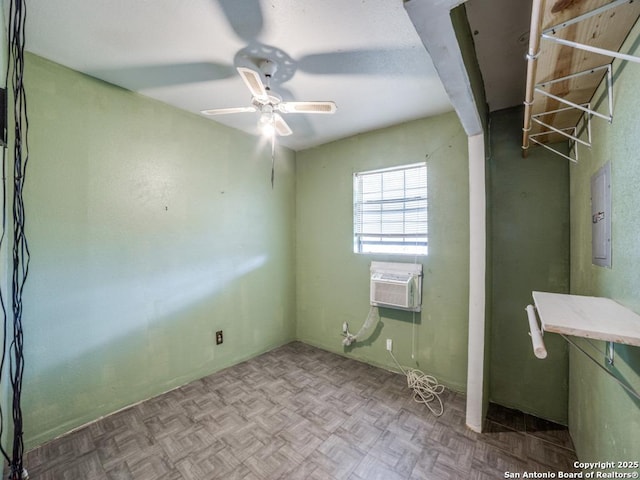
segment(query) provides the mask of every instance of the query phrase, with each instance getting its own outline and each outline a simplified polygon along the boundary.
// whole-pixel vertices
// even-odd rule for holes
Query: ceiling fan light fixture
[[[233,113],[250,112],[260,112],[260,118],[257,125],[258,129],[263,136],[272,138],[288,136],[293,133],[290,127],[280,114],[294,113],[311,114],[334,114],[337,108],[335,103],[331,101],[314,101],[308,102],[290,101],[284,102],[281,96],[271,90],[270,85],[271,76],[277,71],[277,63],[264,59],[259,63],[260,73],[250,68],[242,67],[237,67],[237,71],[252,95],[250,106],[246,107],[219,108],[201,111],[205,115],[209,116]],[[266,86],[262,80],[262,74],[265,78]]]
[[[271,124],[264,124],[261,128],[261,132],[264,137],[271,138],[275,136],[275,129],[273,125]]]
[[[258,124],[259,129],[263,136],[270,138],[274,136],[275,134],[274,116],[272,112],[263,112],[260,117]]]

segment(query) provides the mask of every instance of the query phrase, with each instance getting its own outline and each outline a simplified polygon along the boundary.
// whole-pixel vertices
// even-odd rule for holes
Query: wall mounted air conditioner
[[[422,272],[422,264],[386,262],[371,262],[370,293],[370,303],[375,306],[421,312]]]

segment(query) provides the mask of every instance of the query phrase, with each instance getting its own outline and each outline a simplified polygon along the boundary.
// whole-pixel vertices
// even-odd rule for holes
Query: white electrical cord
[[[435,416],[441,416],[443,413],[443,404],[439,395],[444,392],[444,386],[438,383],[437,379],[430,375],[425,374],[421,371],[416,369],[410,369],[405,370],[400,364],[390,350],[388,350],[395,363],[407,378],[408,387],[413,390],[413,398],[415,402],[425,404]],[[432,402],[437,402],[436,408],[432,404]]]
[[[415,339],[416,323],[415,319],[416,317],[416,313],[414,310],[412,317],[412,349],[411,356],[412,360],[415,360],[416,340]]]

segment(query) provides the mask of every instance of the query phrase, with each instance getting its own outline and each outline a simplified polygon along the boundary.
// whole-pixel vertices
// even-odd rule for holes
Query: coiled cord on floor
[[[398,367],[407,378],[408,387],[413,390],[413,399],[418,403],[422,403],[427,406],[432,413],[436,416],[441,416],[444,410],[442,401],[440,396],[444,391],[444,386],[438,383],[436,378],[417,369],[413,369],[409,368],[405,370],[397,360],[390,350],[389,353]],[[436,405],[431,405],[436,402]]]

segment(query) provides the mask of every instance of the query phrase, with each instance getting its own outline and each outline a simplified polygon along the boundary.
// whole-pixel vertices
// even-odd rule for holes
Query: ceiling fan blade
[[[241,77],[253,96],[259,100],[267,100],[267,93],[264,85],[259,74],[255,71],[251,69],[244,67],[237,67],[237,70]]]
[[[274,114],[274,119],[273,117],[275,132],[280,136],[287,136],[293,133],[289,126],[279,114]]]
[[[263,28],[264,20],[261,7],[259,0],[245,0],[241,1],[235,0],[217,0],[227,21],[238,37],[249,43],[255,42],[256,39],[260,34]]]
[[[239,107],[223,108],[204,110],[201,111],[202,114],[211,116],[213,115],[230,114],[235,113],[256,112],[257,110],[255,107],[251,106],[249,107]]]
[[[284,113],[309,113],[332,114],[336,112],[337,108],[336,104],[331,101],[323,101],[297,102],[282,102],[277,105],[278,110]]]

